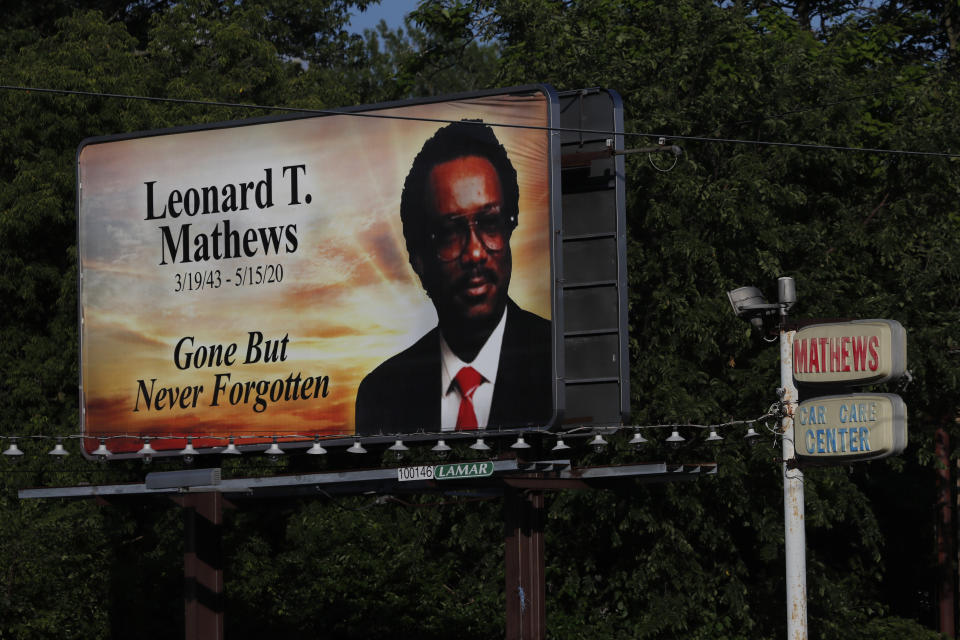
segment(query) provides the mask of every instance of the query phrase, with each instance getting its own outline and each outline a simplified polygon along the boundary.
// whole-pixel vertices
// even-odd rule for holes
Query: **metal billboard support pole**
[[[223,582],[221,536],[223,498],[219,492],[187,493],[179,501],[183,508],[184,524],[185,621],[185,640],[222,640],[224,631],[223,598]]]
[[[525,491],[509,486],[504,489],[506,604],[506,640],[542,640],[546,635],[545,618],[544,549],[543,539],[544,529],[544,493],[538,490]]]
[[[803,474],[799,468],[791,468],[790,462],[795,456],[795,445],[794,412],[798,402],[798,393],[793,381],[793,347],[796,331],[783,328],[788,306],[796,300],[793,278],[780,278],[778,282],[779,298],[781,304],[780,365],[782,400],[785,413],[782,419],[782,436],[785,545],[787,625],[787,640],[808,640],[807,617],[806,568],[805,545],[805,516]]]
[[[936,530],[937,534],[937,549],[939,632],[950,638],[956,638],[954,608],[955,598],[954,579],[952,564],[954,542],[952,520],[953,505],[951,493],[950,436],[942,426],[937,429],[935,436],[935,456],[941,464],[937,470],[938,514]]]

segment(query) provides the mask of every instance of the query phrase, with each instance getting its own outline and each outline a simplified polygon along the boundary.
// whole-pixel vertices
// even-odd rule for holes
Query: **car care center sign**
[[[412,102],[335,115],[262,120],[90,139],[81,144],[77,155],[82,428],[88,437],[132,436],[109,441],[112,452],[135,452],[150,435],[154,449],[180,449],[189,435],[197,446],[221,446],[227,436],[274,435],[301,438],[354,435],[356,393],[362,377],[391,355],[408,347],[437,325],[436,311],[411,266],[399,211],[405,177],[424,142],[447,123],[468,120],[489,123],[517,171],[520,217],[511,237],[512,263],[509,296],[520,307],[549,321],[553,319],[551,172],[550,132],[557,96],[546,86],[440,100]],[[98,443],[87,439],[88,452]]]
[[[902,452],[907,443],[907,425],[905,404],[899,396],[892,394],[852,394],[841,396],[825,396],[802,401],[794,414],[796,443],[795,448],[797,458],[807,462],[829,464],[878,459]]]
[[[847,395],[829,395],[802,400],[794,414],[795,448],[797,460],[815,464],[837,464],[882,458],[902,452],[907,443],[906,407],[899,395],[852,393]],[[799,330],[794,338],[793,353],[794,380],[808,389],[843,389],[897,380],[906,371],[906,333],[899,321],[872,319],[810,325]]]

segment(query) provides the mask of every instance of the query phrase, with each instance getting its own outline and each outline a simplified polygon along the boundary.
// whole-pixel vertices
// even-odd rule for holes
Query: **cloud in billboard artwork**
[[[221,371],[214,374],[211,397],[207,406],[220,407],[222,402],[233,406],[251,404],[253,412],[262,413],[268,408],[268,402],[293,401],[326,398],[329,392],[329,376],[305,376],[299,371],[283,377],[232,382],[232,374]],[[194,336],[186,336],[180,339],[174,348],[173,361],[178,370],[231,367],[237,364],[252,364],[282,362],[286,360],[289,334],[277,339],[265,339],[261,331],[248,332],[247,344],[242,361],[238,359],[238,343],[194,346]],[[147,379],[138,379],[134,412],[153,411],[196,408],[206,392],[204,385],[157,386],[157,378],[150,378],[148,384]]]
[[[298,247],[297,228],[295,224],[245,229],[243,234],[230,228],[229,220],[225,220],[222,227],[218,222],[210,232],[192,230],[191,223],[185,223],[176,228],[166,225],[159,226],[161,237],[161,265],[168,265],[168,256],[175,263],[201,262],[242,257],[255,257],[260,251],[264,255],[286,253],[294,253]],[[155,192],[157,181],[145,181],[146,193],[146,220],[178,219],[182,216],[189,218],[206,215],[246,211],[254,207],[259,211],[274,207],[273,170],[265,167],[263,180],[231,183],[221,187],[210,185],[198,188],[171,189],[158,213],[155,204]],[[306,165],[282,166],[281,173],[287,186],[288,206],[312,203],[312,197],[310,193],[301,194],[298,178],[306,173]]]

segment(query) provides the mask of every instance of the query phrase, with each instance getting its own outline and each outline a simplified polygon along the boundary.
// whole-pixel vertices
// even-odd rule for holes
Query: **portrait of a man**
[[[400,214],[409,262],[436,310],[438,324],[413,345],[379,365],[361,381],[356,400],[356,433],[362,436],[545,425],[552,415],[551,322],[519,307],[508,295],[512,271],[511,236],[521,220],[517,172],[491,127],[475,122],[465,121],[444,126],[425,142],[406,177],[401,197]]]

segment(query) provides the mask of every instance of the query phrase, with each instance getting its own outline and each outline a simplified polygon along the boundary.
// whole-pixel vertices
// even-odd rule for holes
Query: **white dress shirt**
[[[460,388],[455,384],[455,378],[460,369],[466,366],[473,367],[484,379],[473,393],[472,400],[479,430],[487,426],[491,409],[493,393],[499,365],[499,361],[507,313],[506,308],[499,322],[472,362],[464,362],[454,354],[441,334],[440,344],[442,368],[441,377],[441,431],[454,431],[461,402]]]

